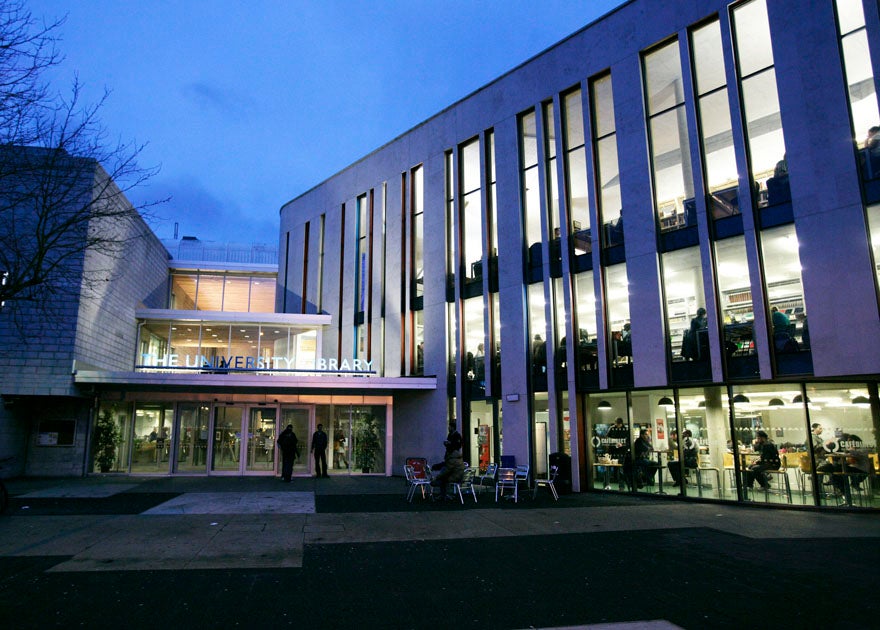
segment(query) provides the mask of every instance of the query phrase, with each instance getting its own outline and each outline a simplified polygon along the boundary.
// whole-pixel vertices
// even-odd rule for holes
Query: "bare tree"
[[[61,63],[56,45],[63,20],[48,23],[38,22],[27,9],[23,0],[0,0],[0,278],[0,301],[7,317],[24,311],[49,312],[63,298],[88,296],[90,284],[109,280],[102,269],[84,263],[89,253],[92,260],[115,259],[125,252],[128,240],[145,235],[144,215],[154,203],[133,206],[125,194],[153,176],[157,170],[141,168],[136,161],[145,146],[112,141],[98,116],[108,94],[92,105],[83,105],[79,80],[74,79],[68,96],[52,94],[46,78],[47,71]]]

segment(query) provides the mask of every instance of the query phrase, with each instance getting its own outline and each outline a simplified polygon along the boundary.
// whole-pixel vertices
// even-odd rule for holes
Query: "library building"
[[[822,509],[880,509],[880,396],[880,113],[875,65],[880,66],[880,10],[875,0],[695,0],[683,4],[631,0],[284,204],[277,246],[224,246],[190,237],[164,241],[147,232],[100,299],[69,306],[64,334],[0,354],[2,443],[22,456],[20,474],[278,475],[281,469],[275,440],[289,424],[298,438],[294,475],[313,475],[308,443],[320,423],[329,437],[329,474],[402,476],[407,458],[439,461],[450,422],[463,434],[464,460],[482,473],[496,464],[527,466],[531,483],[558,470],[557,488],[569,491],[667,496],[671,499]],[[0,346],[11,347],[15,331],[0,319]]]

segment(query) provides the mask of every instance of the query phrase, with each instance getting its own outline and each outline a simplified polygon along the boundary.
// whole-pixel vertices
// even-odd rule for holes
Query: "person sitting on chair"
[[[432,486],[439,487],[440,491],[440,499],[444,500],[448,498],[448,484],[461,482],[463,477],[464,469],[462,454],[462,436],[457,430],[454,422],[449,423],[449,434],[444,442],[445,452],[444,460],[440,468],[439,474],[437,474],[432,482]]]
[[[756,434],[756,439],[754,444],[755,452],[759,454],[759,459],[748,467],[746,471],[746,487],[752,488],[756,480],[763,489],[769,489],[769,481],[765,471],[768,470],[778,470],[781,466],[781,462],[777,448],[769,439],[768,434],[762,430],[758,430]]]

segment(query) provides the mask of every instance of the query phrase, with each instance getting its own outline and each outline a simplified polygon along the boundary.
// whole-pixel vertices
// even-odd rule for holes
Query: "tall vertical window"
[[[320,218],[318,240],[318,249],[316,299],[316,313],[321,314],[323,311],[323,298],[324,258],[324,246],[325,230],[326,214],[321,214]]]
[[[563,126],[565,158],[565,175],[567,184],[568,210],[571,222],[572,246],[575,256],[587,254],[591,251],[588,188],[587,184],[585,139],[583,117],[582,94],[580,89],[575,89],[564,95],[562,99],[564,122]]]
[[[460,147],[461,206],[460,239],[462,246],[462,263],[464,267],[464,277],[466,281],[481,283],[483,273],[482,264],[484,250],[483,245],[483,218],[481,194],[480,155],[480,141],[476,139]]]
[[[357,235],[356,258],[355,297],[355,358],[368,356],[368,324],[366,317],[369,306],[370,290],[370,250],[372,226],[371,196],[363,195],[357,198],[357,218],[356,231]]]
[[[534,391],[547,391],[547,351],[545,303],[542,283],[536,283],[528,286],[527,296],[528,304],[529,329],[531,336],[531,344],[530,349],[532,373],[532,385]]]
[[[536,270],[539,278],[542,264],[541,208],[539,182],[536,119],[535,111],[531,111],[523,115],[520,120],[520,154],[522,173],[523,201],[524,205],[523,210],[524,231],[529,254],[528,260],[530,269]]]
[[[410,217],[410,246],[411,250],[410,261],[410,309],[413,315],[408,319],[412,324],[410,355],[410,365],[411,373],[422,374],[424,369],[423,348],[424,336],[423,317],[424,275],[424,227],[423,168],[419,166],[411,170],[409,181],[410,185],[409,197]]]
[[[308,274],[309,262],[310,233],[311,231],[311,222],[305,222],[304,241],[302,267],[301,305],[301,313],[307,313],[307,308]]]
[[[454,228],[454,164],[453,155],[450,150],[445,156],[445,220],[447,257],[446,262],[447,284],[447,301],[454,301],[453,292],[455,274],[457,273],[456,266],[456,255],[457,251]]]
[[[753,302],[748,263],[744,236],[741,235],[714,242],[716,278],[724,336],[724,354],[728,369],[728,375],[734,377],[756,377],[758,369],[755,351]]]
[[[668,43],[644,56],[645,84],[648,113],[648,124],[657,219],[661,232],[680,229],[696,225],[695,206],[690,201],[694,196],[685,107],[685,98],[678,40]]]
[[[561,267],[559,263],[561,258],[561,238],[559,216],[559,188],[557,175],[555,121],[555,117],[552,102],[548,102],[543,105],[543,131],[545,166],[545,178],[547,189],[547,206],[549,213],[548,225],[551,242],[551,263],[553,270],[553,275],[557,277],[561,274]]]
[[[624,242],[616,131],[611,75],[607,74],[591,82],[591,95],[594,143],[595,167],[598,190],[597,202],[600,220],[603,226],[602,235],[603,248],[619,246]]]
[[[568,320],[565,309],[564,287],[562,278],[556,278],[551,281],[551,285],[554,323],[553,329],[555,346],[557,349],[555,356],[556,373],[555,376],[558,390],[567,389],[567,376],[565,368],[561,365],[561,361],[566,355],[566,345],[568,324]]]
[[[609,354],[614,368],[631,365],[633,355],[632,346],[629,298],[629,289],[626,262],[605,267],[605,291],[608,327],[610,332],[610,350]],[[614,369],[613,373],[615,385],[631,384],[630,380],[624,374]]]
[[[597,327],[596,307],[597,303],[594,287],[594,276],[592,271],[585,271],[575,275],[575,308],[578,332],[573,345],[576,352],[576,358],[577,382],[579,387],[588,386],[598,386]]]
[[[848,90],[851,119],[855,141],[860,151],[860,163],[863,170],[863,176],[867,179],[880,178],[880,134],[872,141],[873,136],[880,133],[876,128],[880,123],[880,114],[874,82],[874,77],[865,25],[864,9],[861,0],[837,0],[836,4],[840,39]]]
[[[498,244],[497,227],[498,221],[497,210],[495,154],[494,132],[489,131],[486,135],[488,175],[488,206],[486,214],[486,220],[488,224],[489,250],[489,291],[498,292],[498,273],[497,264]]]
[[[472,384],[471,394],[479,396],[478,392],[473,390],[483,390],[485,386],[485,371],[486,367],[485,360],[485,335],[484,320],[485,310],[482,296],[477,296],[463,300],[463,330],[465,358],[465,371],[468,381]]]
[[[802,276],[799,254],[799,245],[794,225],[790,225],[764,230],[760,233],[761,251],[764,270],[765,288],[769,309],[768,322],[777,372],[781,374],[806,374],[812,372],[808,323],[803,294]]]
[[[668,335],[668,353],[671,362],[697,362],[702,364],[705,370],[684,369],[680,372],[673,370],[673,376],[677,376],[680,380],[689,380],[706,376],[708,372],[709,342],[700,254],[698,246],[665,253],[662,256],[663,281],[665,296],[665,312]]]
[[[411,260],[412,296],[417,299],[424,296],[424,226],[423,171],[421,166],[413,169],[410,177],[411,187],[410,193],[411,225]]]
[[[769,25],[765,0],[753,0],[733,8],[733,19],[741,94],[752,181],[758,192],[758,207],[772,206],[790,201],[788,170]]]
[[[704,161],[705,183],[709,196],[708,205],[712,218],[719,219],[740,213],[738,201],[738,177],[733,139],[720,26],[720,21],[716,19],[692,31],[691,36],[695,86],[700,127],[700,140]]]

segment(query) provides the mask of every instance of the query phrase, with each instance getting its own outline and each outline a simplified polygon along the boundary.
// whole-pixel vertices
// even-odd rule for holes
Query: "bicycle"
[[[3,481],[0,477],[0,513],[4,513],[9,504],[9,494],[7,489]],[[4,464],[12,461],[15,457],[9,457],[0,461],[0,469],[2,469]]]

